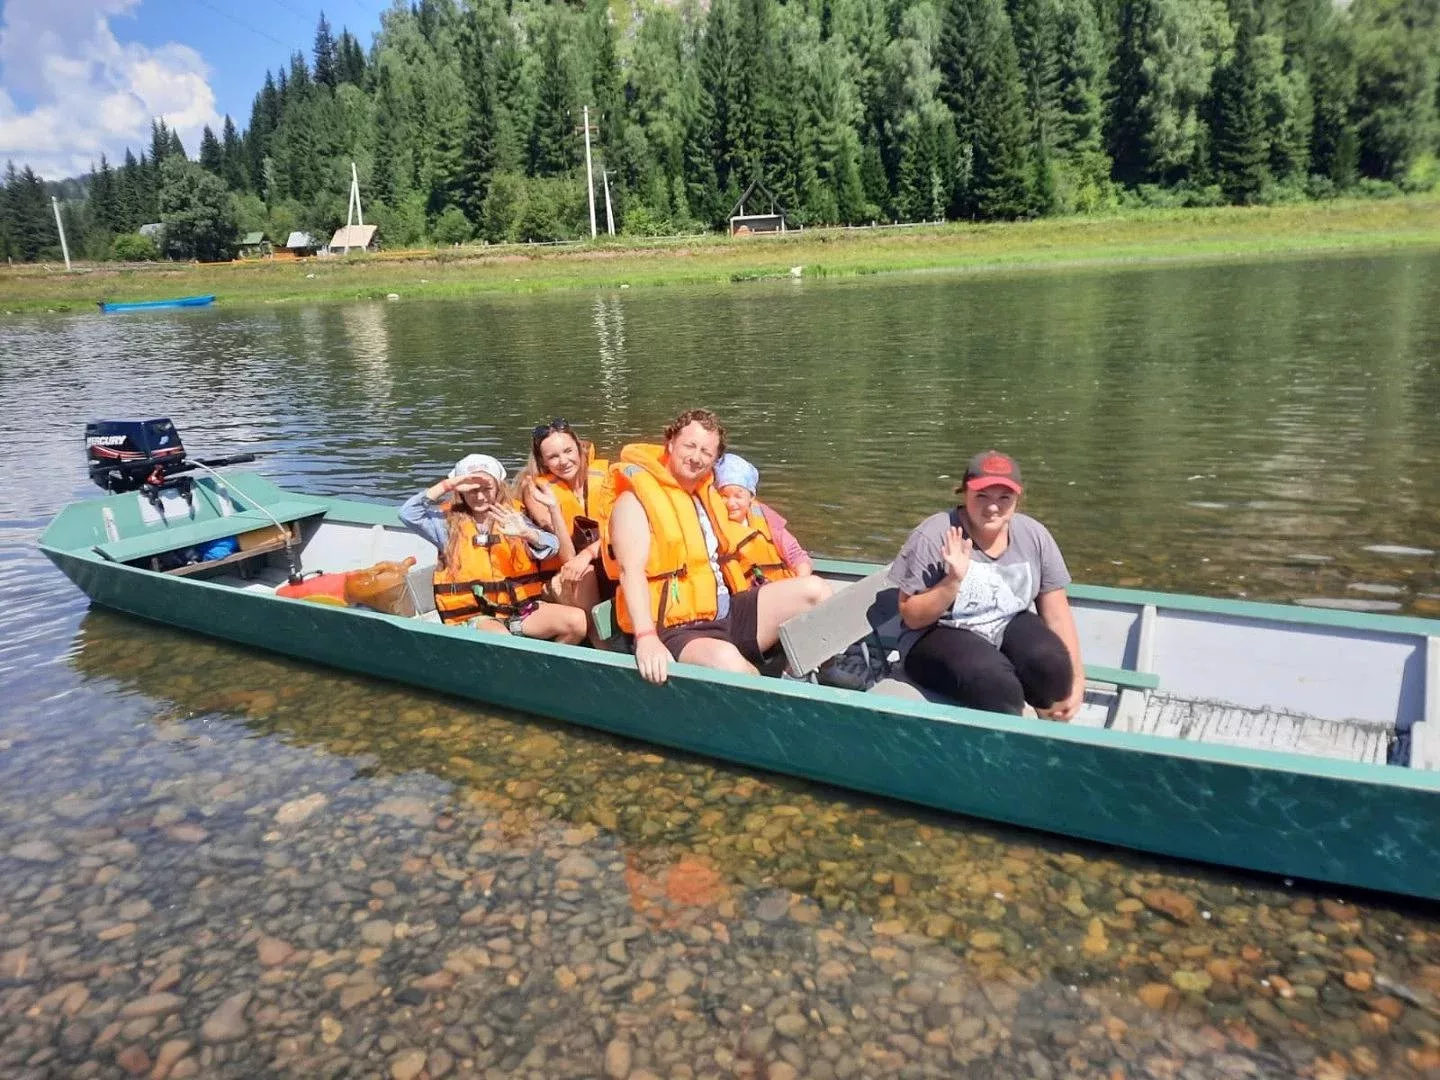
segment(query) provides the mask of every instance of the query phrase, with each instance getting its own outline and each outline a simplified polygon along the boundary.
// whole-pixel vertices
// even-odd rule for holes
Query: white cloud
[[[4,0],[0,26],[0,159],[30,164],[41,175],[53,179],[84,173],[103,151],[113,160],[122,157],[127,144],[138,151],[149,144],[150,120],[157,116],[178,130],[189,154],[195,154],[203,125],[220,128],[207,64],[195,49],[175,43],[154,47],[120,42],[111,30],[111,18],[131,12],[141,0]],[[16,97],[35,103],[29,110],[18,107]]]

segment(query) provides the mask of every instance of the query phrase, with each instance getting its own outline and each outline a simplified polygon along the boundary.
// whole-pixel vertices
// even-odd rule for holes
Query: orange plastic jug
[[[415,613],[406,589],[407,574],[417,561],[413,555],[400,562],[384,561],[367,568],[345,574],[344,597],[347,603],[390,614],[409,615]]]

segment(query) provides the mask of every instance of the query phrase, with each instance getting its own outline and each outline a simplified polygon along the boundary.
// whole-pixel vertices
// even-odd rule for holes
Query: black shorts
[[[757,667],[763,662],[763,656],[757,640],[758,628],[758,595],[762,586],[732,594],[729,612],[723,619],[692,622],[673,626],[660,631],[657,637],[677,661],[686,644],[697,639],[712,639],[730,641],[746,660]]]

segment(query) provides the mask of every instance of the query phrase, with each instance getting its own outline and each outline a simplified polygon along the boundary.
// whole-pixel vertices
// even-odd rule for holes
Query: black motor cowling
[[[186,461],[186,453],[178,431],[168,418],[140,421],[100,421],[87,423],[85,430],[86,456],[91,480],[107,492],[118,493],[139,490],[148,484],[154,486],[163,482],[167,473],[176,471]]]
[[[189,472],[198,467],[209,469],[255,461],[255,453],[246,453],[220,458],[188,459],[180,435],[170,419],[162,418],[142,421],[98,421],[87,423],[85,430],[86,454],[90,479],[107,492],[118,493],[141,491],[153,500],[161,487],[176,487],[188,500],[190,477],[171,478],[176,474]]]

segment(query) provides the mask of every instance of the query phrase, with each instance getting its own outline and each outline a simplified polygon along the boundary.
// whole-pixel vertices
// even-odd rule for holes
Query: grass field
[[[1130,211],[1113,215],[979,225],[951,224],[890,229],[818,230],[734,239],[717,235],[663,240],[620,239],[560,247],[508,245],[277,262],[263,260],[225,264],[84,264],[67,274],[56,264],[0,268],[0,313],[91,310],[96,300],[137,300],[214,293],[225,306],[300,301],[382,298],[394,292],[406,299],[579,288],[715,284],[791,275],[815,278],[940,269],[976,271],[1146,262],[1242,259],[1288,254],[1356,252],[1440,246],[1440,198],[1430,196],[1384,201],[1353,201],[1273,207]]]

